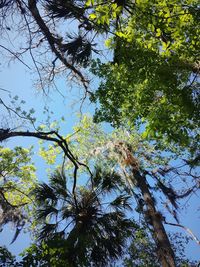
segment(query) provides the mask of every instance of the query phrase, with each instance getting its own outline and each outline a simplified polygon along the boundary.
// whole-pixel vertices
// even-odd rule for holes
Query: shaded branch
[[[77,177],[77,173],[79,166],[82,166],[86,168],[92,177],[92,173],[87,165],[83,163],[78,161],[78,160],[73,154],[70,150],[67,143],[65,139],[55,131],[43,132],[32,132],[26,131],[28,132],[18,131],[12,131],[12,132],[8,129],[0,129],[0,142],[1,142],[8,139],[12,137],[34,137],[39,139],[53,142],[57,144],[63,151],[65,156],[71,161],[74,166],[74,181],[73,186],[72,193],[75,194],[76,185]]]

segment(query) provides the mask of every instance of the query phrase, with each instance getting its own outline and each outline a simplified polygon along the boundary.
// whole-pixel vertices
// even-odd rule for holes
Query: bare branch
[[[31,70],[31,68],[22,60],[20,58],[17,54],[17,53],[12,52],[11,50],[2,45],[0,45],[0,47],[4,49],[14,56],[16,58],[24,65]]]

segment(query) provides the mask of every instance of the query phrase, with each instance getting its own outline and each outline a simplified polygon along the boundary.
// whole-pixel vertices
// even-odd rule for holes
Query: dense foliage
[[[92,64],[92,69],[93,73],[99,76],[101,80],[100,86],[92,99],[101,103],[99,107],[94,118],[98,121],[106,120],[114,125],[119,125],[122,123],[127,123],[132,127],[136,125],[145,128],[143,136],[159,140],[171,142],[172,141],[180,146],[190,148],[193,154],[197,151],[199,136],[198,128],[199,124],[199,73],[199,62],[200,58],[199,49],[199,8],[198,1],[137,1],[133,4],[128,2],[124,2],[117,26],[112,31],[116,34],[107,40],[108,47],[114,51],[113,61],[102,63],[98,60]],[[98,15],[104,11],[110,24],[113,19],[113,14],[111,11],[116,2],[109,10],[109,5],[101,6],[101,11],[96,11],[98,22]]]
[[[16,231],[11,243],[16,241],[22,229],[26,229],[34,239],[31,245],[16,259],[4,246],[0,247],[0,266],[47,266],[79,267],[99,266],[184,267],[193,265],[184,255],[184,244],[175,233],[171,239],[165,225],[177,226],[187,231],[195,242],[200,243],[194,234],[180,223],[178,214],[181,206],[199,191],[198,168],[199,164],[200,56],[200,8],[198,0],[136,0],[116,0],[106,2],[102,0],[49,0],[1,0],[0,5],[0,31],[1,37],[0,54],[13,56],[28,70],[35,70],[37,77],[36,85],[46,96],[53,85],[60,94],[56,84],[58,78],[67,77],[71,87],[82,86],[80,108],[86,99],[97,105],[93,118],[81,115],[80,121],[73,127],[73,132],[67,135],[64,114],[62,120],[50,118],[52,113],[46,106],[42,116],[35,117],[32,107],[28,112],[22,108],[24,100],[20,102],[17,96],[9,103],[7,98],[0,97],[0,105],[3,109],[0,133],[0,222],[1,231],[6,224],[13,223]],[[18,146],[11,149],[6,140],[16,138],[34,138],[39,140],[39,152],[33,147],[25,148]],[[33,150],[50,167],[45,171],[44,163],[40,164],[45,177],[41,176],[34,164]],[[112,127],[104,129],[96,122],[108,122]],[[0,92],[9,93],[6,89],[0,88]]]

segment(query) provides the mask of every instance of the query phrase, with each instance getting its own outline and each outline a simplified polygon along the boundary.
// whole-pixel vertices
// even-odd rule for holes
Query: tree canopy
[[[200,241],[191,230],[180,221],[181,208],[187,203],[190,211],[190,199],[199,193],[199,112],[200,38],[200,2],[195,0],[145,1],[116,0],[107,2],[100,0],[77,1],[73,0],[26,0],[1,0],[0,5],[0,32],[1,36],[0,51],[4,61],[15,59],[29,71],[34,80],[34,85],[41,90],[47,101],[50,89],[55,88],[57,93],[62,95],[62,90],[56,86],[63,78],[72,89],[80,87],[80,112],[85,101],[97,106],[92,117],[81,114],[79,120],[70,131],[66,131],[65,113],[61,118],[53,118],[53,112],[46,107],[40,115],[31,108],[31,98],[26,109],[25,101],[13,96],[10,102],[7,97],[0,96],[0,104],[3,108],[0,132],[0,225],[3,231],[5,224],[13,223],[16,230],[11,242],[16,242],[24,228],[35,239],[17,260],[5,246],[0,247],[0,266],[95,266],[161,266],[165,267],[190,266],[195,263],[184,257],[184,242],[178,234],[170,234],[167,227],[174,226],[183,230],[200,246]],[[23,142],[25,140],[39,140],[39,152],[36,145],[25,148]],[[14,149],[9,140],[22,140]],[[35,162],[34,153],[40,156],[40,166]],[[0,88],[0,92],[8,93],[8,89]],[[37,170],[43,168],[44,178]],[[41,102],[36,107],[41,110]]]
[[[132,127],[136,126],[145,128],[143,135],[157,140],[164,139],[165,144],[172,141],[182,147],[191,148],[191,152],[194,153],[198,150],[199,104],[199,26],[199,8],[198,1],[137,1],[133,4],[125,2],[123,6],[118,5],[122,12],[118,15],[118,22],[113,31],[114,35],[109,38],[106,42],[107,46],[114,52],[113,61],[102,63],[98,60],[92,64],[92,71],[99,76],[101,81],[99,86],[92,99],[100,102],[100,106],[97,110],[95,117],[96,121],[101,121],[105,120],[115,125],[119,125],[122,123],[127,123]],[[114,13],[110,12],[115,5],[117,9],[117,2],[109,7],[105,5],[106,17],[109,25],[113,20]],[[100,11],[97,10],[95,14],[97,22]],[[100,9],[104,10],[103,4]]]

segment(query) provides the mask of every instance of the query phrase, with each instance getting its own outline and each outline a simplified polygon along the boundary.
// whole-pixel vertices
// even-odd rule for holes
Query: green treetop
[[[199,11],[198,1],[170,1],[129,1],[120,1],[121,5],[116,1],[111,5],[105,5],[100,1],[96,1],[101,4],[95,11],[93,17],[97,23],[103,23],[100,19],[104,10],[108,25],[113,34],[106,42],[107,46],[113,51],[114,55],[112,62],[102,63],[98,60],[92,64],[92,72],[100,78],[100,84],[92,99],[100,102],[100,107],[97,109],[95,117],[96,121],[106,121],[110,122],[114,125],[119,125],[123,123],[128,123],[132,127],[136,125],[145,129],[144,136],[160,140],[164,138],[169,142],[173,142],[183,147],[189,147],[192,152],[196,151],[198,145],[193,139],[198,138],[199,134],[197,130],[199,123],[199,62],[200,58],[199,47]],[[120,6],[120,11],[117,16],[113,15],[114,6]]]

